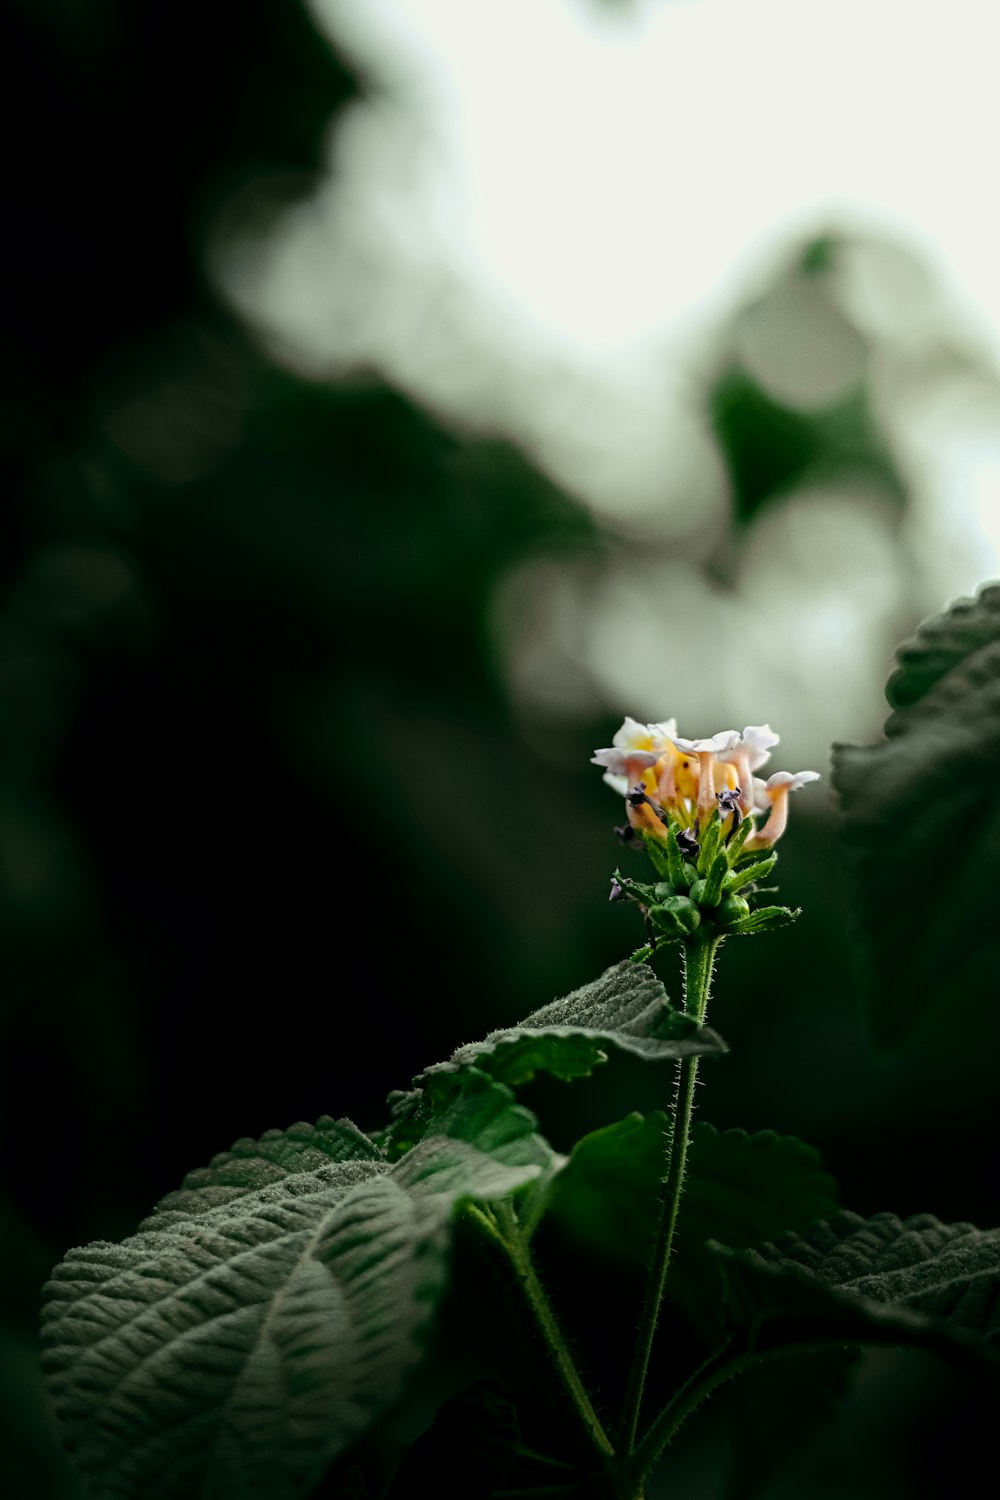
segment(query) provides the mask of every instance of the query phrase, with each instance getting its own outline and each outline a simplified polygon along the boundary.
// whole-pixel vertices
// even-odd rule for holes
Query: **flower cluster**
[[[766,764],[779,738],[767,725],[747,726],[742,733],[727,729],[703,740],[679,737],[675,720],[645,725],[627,717],[608,748],[596,751],[592,762],[604,768],[604,780],[624,799],[627,822],[617,830],[624,840],[640,838],[659,873],[667,878],[649,887],[615,874],[611,899],[629,898],[640,902],[648,925],[680,938],[708,918],[724,931],[753,932],[795,915],[780,906],[751,912],[748,899],[758,892],[759,881],[777,862],[773,846],[786,827],[789,794],[819,777],[815,771],[775,772],[766,781],[754,774]]]
[[[665,841],[671,820],[685,830],[696,828],[717,806],[725,815],[728,833],[751,813],[769,811],[764,827],[755,827],[743,847],[747,850],[771,847],[786,827],[788,794],[820,776],[816,771],[776,772],[766,781],[752,774],[766,764],[779,738],[767,725],[746,727],[742,733],[727,729],[703,740],[678,737],[675,719],[645,726],[627,717],[614,737],[612,747],[595,751],[592,762],[605,768],[604,780],[625,799],[630,828]]]

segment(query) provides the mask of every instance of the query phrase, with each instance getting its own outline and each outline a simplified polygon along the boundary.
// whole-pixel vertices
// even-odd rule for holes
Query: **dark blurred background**
[[[690,399],[712,466],[713,503],[669,513],[678,483],[663,455],[664,514],[648,499],[617,521],[495,424],[454,418],[371,365],[307,374],[238,313],[209,268],[237,213],[242,237],[308,200],[327,178],[326,141],[340,115],[388,93],[293,3],[12,0],[2,23],[8,89],[2,343],[0,691],[0,835],[4,1144],[1,1386],[7,1494],[70,1500],[81,1492],[52,1437],[33,1364],[39,1284],[68,1245],[124,1235],[181,1176],[238,1137],[329,1112],[377,1128],[386,1092],[453,1048],[591,978],[642,940],[631,913],[606,903],[619,809],[589,759],[627,713],[660,718],[678,711],[689,734],[766,717],[825,772],[829,738],[877,733],[891,646],[936,606],[911,544],[914,491],[885,420],[886,345],[849,310],[844,267],[875,265],[892,286],[925,274],[907,248],[833,224],[787,245],[766,279],[704,337]],[[872,1052],[856,1000],[834,807],[811,791],[796,801],[779,868],[786,898],[806,913],[793,932],[726,951],[714,1017],[733,1055],[707,1072],[700,1107],[715,1123],[795,1132],[819,1146],[850,1207],[997,1222],[994,1020],[941,1111],[941,1037],[927,1028],[891,1055]],[[832,1479],[828,1452],[767,1495],[832,1494],[938,1494],[945,1456],[892,1457],[913,1413],[939,1401],[943,1377],[934,1363],[907,1406],[881,1357],[869,1366],[839,1443],[870,1442],[882,1468]],[[540,1089],[536,1103],[557,1146],[567,1148],[575,1129],[662,1102],[668,1079],[625,1069],[576,1090]],[[765,646],[748,579],[771,601],[784,574],[845,560],[835,593],[782,615],[782,639]],[[993,388],[973,356],[948,342],[912,354],[900,380],[948,378]],[[712,1453],[692,1433],[686,1495],[721,1496]],[[836,377],[780,385],[804,345],[830,353]]]

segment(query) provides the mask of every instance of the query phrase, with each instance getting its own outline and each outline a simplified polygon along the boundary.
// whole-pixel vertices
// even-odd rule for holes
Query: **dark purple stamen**
[[[739,789],[726,789],[716,794],[722,815],[728,815],[738,811],[738,806],[740,795]]]
[[[632,807],[637,807],[650,800],[640,785],[638,785],[626,794],[626,799]]]
[[[616,878],[611,878],[611,890],[609,896],[609,902],[615,902],[625,899],[625,892]]]
[[[677,844],[682,853],[687,854],[693,857],[697,856],[699,852],[699,844],[697,839],[692,831],[688,829],[681,829],[677,835]]]
[[[635,837],[635,831],[630,824],[615,826],[614,831],[619,838],[624,843],[631,842]]]

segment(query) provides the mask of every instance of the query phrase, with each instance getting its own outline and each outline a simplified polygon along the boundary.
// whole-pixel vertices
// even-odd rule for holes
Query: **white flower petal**
[[[821,779],[820,774],[814,771],[806,770],[795,774],[785,771],[774,772],[765,785],[768,793],[782,789],[793,791],[808,783]]]
[[[737,744],[730,750],[722,754],[720,758],[729,763],[736,763],[737,756],[745,756],[751,771],[756,771],[770,759],[770,750],[779,743],[780,737],[771,730],[769,725],[752,726],[746,726]]]
[[[607,770],[602,779],[618,796],[625,797],[629,790],[627,779],[625,775],[619,775]]]
[[[629,765],[634,770],[654,765],[659,758],[658,752],[643,750],[628,750],[617,747],[609,747],[597,750],[591,759],[591,763],[604,767],[615,774],[624,776],[629,774]]]
[[[735,730],[723,730],[709,738],[701,739],[687,739],[675,737],[673,742],[681,750],[688,753],[710,753],[720,754],[734,748],[740,738],[739,732]]]
[[[640,723],[627,715],[620,728],[613,737],[612,745],[620,750],[631,750],[635,748],[648,749],[652,734],[650,726]]]
[[[677,732],[677,723],[675,717],[664,721],[650,724],[648,727],[654,737],[654,741],[665,741],[676,742]]]

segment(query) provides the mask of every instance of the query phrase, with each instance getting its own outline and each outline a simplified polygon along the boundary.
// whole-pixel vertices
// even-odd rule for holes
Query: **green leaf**
[[[537,1010],[517,1026],[494,1031],[481,1041],[459,1047],[448,1062],[434,1065],[416,1077],[414,1090],[390,1094],[391,1122],[388,1133],[388,1150],[394,1158],[412,1147],[450,1095],[450,1078],[471,1065],[515,1089],[543,1071],[565,1081],[587,1076],[614,1051],[631,1054],[649,1061],[669,1061],[687,1055],[724,1053],[727,1047],[718,1034],[670,1006],[663,985],[648,966],[627,960],[610,968],[597,980]]]
[[[386,1500],[409,1500],[420,1493],[441,1500],[487,1500],[496,1491],[508,1488],[507,1480],[514,1470],[520,1436],[515,1407],[500,1385],[486,1379],[458,1393],[440,1406],[433,1424],[410,1448],[393,1480]]]
[[[1000,975],[1000,928],[993,919],[995,874],[1000,862],[1000,804],[995,795],[996,768],[1000,754],[1000,587],[993,585],[922,626],[914,640],[898,650],[899,665],[886,690],[896,710],[886,723],[886,740],[869,747],[834,746],[834,784],[840,795],[854,915],[865,950],[864,995],[872,1035],[883,1046],[899,1041],[922,1019],[960,1005],[965,1015],[970,997],[995,994]]]
[[[711,1245],[724,1267],[730,1313],[747,1351],[763,1353],[817,1343],[912,1345],[940,1350],[970,1365],[1000,1374],[1000,1230],[982,1231],[967,1223],[944,1225],[928,1214],[903,1220],[886,1212],[866,1220],[846,1211],[829,1220],[755,1249],[741,1250],[719,1244]]]
[[[837,1211],[835,1183],[823,1169],[818,1152],[797,1139],[767,1131],[751,1135],[736,1129],[720,1132],[700,1121],[693,1130],[667,1292],[712,1343],[720,1332],[723,1286],[715,1260],[705,1249],[707,1240],[718,1239],[743,1248]],[[654,1112],[644,1117],[637,1113],[582,1138],[550,1186],[547,1215],[567,1233],[602,1252],[646,1265],[656,1230],[668,1124],[665,1114]]]
[[[253,1190],[320,1167],[331,1161],[383,1161],[383,1153],[350,1121],[323,1116],[314,1125],[302,1121],[284,1130],[270,1130],[257,1140],[242,1137],[228,1151],[216,1155],[208,1166],[188,1173],[181,1189],[167,1194],[141,1228],[162,1228],[169,1213],[186,1217],[228,1203]]]
[[[773,1472],[779,1469],[820,1430],[825,1427],[847,1393],[861,1352],[855,1349],[826,1349],[819,1351],[797,1351],[753,1367],[724,1388],[733,1416],[732,1460],[726,1493],[733,1500],[747,1500]]]
[[[431,1073],[475,1064],[502,1082],[517,1088],[542,1070],[564,1080],[586,1076],[605,1059],[608,1048],[656,1062],[688,1055],[725,1052],[725,1044],[710,1028],[699,1027],[691,1017],[671,1008],[661,982],[647,966],[624,961],[608,969],[599,979],[535,1011],[517,1026],[492,1032],[482,1041],[459,1048],[448,1062],[427,1070]]]
[[[896,656],[899,664],[888,680],[885,693],[891,706],[899,711],[909,709],[926,697],[937,684],[976,655],[982,648],[1000,640],[1000,583],[982,587],[975,599],[959,599],[945,612],[922,623],[914,637],[897,648]],[[899,723],[890,719],[891,732],[896,732]]]
[[[536,1178],[550,1155],[528,1112],[513,1104],[509,1091],[481,1076],[465,1080],[440,1124],[395,1168],[344,1121],[269,1133],[257,1143],[241,1142],[165,1200],[134,1236],[118,1245],[101,1242],[69,1253],[47,1287],[43,1331],[46,1373],[68,1446],[98,1494],[152,1500],[292,1500],[308,1491],[325,1467],[398,1397],[405,1378],[422,1357],[422,1336],[447,1278],[450,1217],[460,1199],[503,1195]]]
[[[668,1120],[664,1112],[656,1111],[644,1116],[636,1112],[615,1123],[589,1133],[576,1143],[563,1169],[555,1175],[549,1187],[546,1217],[575,1241],[600,1252],[641,1264],[648,1262],[656,1226],[659,1189],[665,1169],[665,1151]]]

